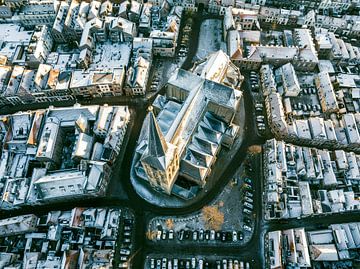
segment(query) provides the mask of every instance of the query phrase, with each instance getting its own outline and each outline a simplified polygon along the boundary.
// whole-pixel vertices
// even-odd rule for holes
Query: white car
[[[150,262],[150,269],[155,269],[155,259],[152,258]]]
[[[237,241],[237,233],[238,232],[234,231],[232,233],[232,241],[235,242]]]
[[[178,259],[175,258],[173,261],[173,267],[174,269],[178,269]]]
[[[252,228],[244,224],[243,227],[244,230],[250,232],[252,232]]]
[[[199,259],[198,263],[198,267],[199,269],[203,269],[204,263],[203,259]]]
[[[246,208],[243,209],[244,214],[252,215],[250,214],[253,212],[250,212],[252,211]]]
[[[191,260],[191,267],[195,269],[196,267],[196,259],[193,257]]]
[[[175,231],[171,230],[170,229],[168,239],[171,240],[175,239],[174,238],[174,232]]]
[[[215,240],[215,230],[211,230],[210,233],[210,240]]]
[[[239,269],[239,261],[238,260],[234,260],[233,266],[234,264],[233,268],[235,269]]]
[[[158,230],[157,233],[157,237],[156,238],[157,240],[161,240],[162,231],[160,230]]]
[[[244,206],[249,209],[252,210],[253,208],[253,204],[246,202],[244,202]]]

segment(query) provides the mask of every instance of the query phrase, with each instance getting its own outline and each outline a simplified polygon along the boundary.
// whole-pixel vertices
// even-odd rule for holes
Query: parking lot
[[[150,241],[167,244],[173,244],[177,243],[193,245],[205,245],[226,244],[243,245],[250,239],[253,231],[254,224],[253,203],[253,188],[252,169],[249,163],[245,162],[239,169],[234,177],[215,200],[211,204],[195,214],[181,217],[158,217],[153,219],[149,222],[147,234]]]
[[[117,248],[119,252],[117,256],[119,260],[119,268],[130,268],[131,264],[131,259],[134,249],[134,241],[135,233],[134,229],[135,223],[135,218],[133,213],[129,209],[123,208],[121,213],[121,217],[119,225],[119,236],[117,244]]]
[[[293,117],[298,119],[307,118],[311,116],[320,116],[321,112],[321,108],[318,97],[316,88],[314,82],[314,75],[302,75],[298,74],[298,78],[301,89],[301,91],[298,96],[290,98],[292,113]]]
[[[236,257],[220,257],[215,255],[211,256],[183,256],[183,255],[168,257],[163,257],[159,255],[155,255],[153,256],[148,256],[146,259],[144,268],[149,269],[208,269],[212,268],[217,269],[250,269],[251,267],[249,262],[241,260]]]
[[[223,33],[222,24],[221,20],[215,19],[207,19],[202,22],[200,30],[199,39],[198,49],[195,57],[195,61],[206,58],[208,55],[221,49],[226,52],[226,43],[222,41],[223,39]]]

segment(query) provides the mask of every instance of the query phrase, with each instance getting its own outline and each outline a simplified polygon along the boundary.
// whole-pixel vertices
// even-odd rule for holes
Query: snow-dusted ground
[[[221,49],[226,52],[226,44],[223,40],[223,34],[222,21],[218,19],[208,19],[203,22],[200,29],[198,49],[195,58],[195,60],[203,59],[211,53],[217,51]]]

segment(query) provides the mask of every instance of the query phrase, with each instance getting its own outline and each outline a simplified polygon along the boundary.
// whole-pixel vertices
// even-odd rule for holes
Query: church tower
[[[152,111],[149,111],[149,114],[147,116],[147,128],[148,126],[147,135],[147,147],[144,152],[141,158],[141,162],[149,180],[149,182],[152,186],[165,192],[171,195],[171,190],[175,181],[177,177],[177,173],[179,166],[179,156],[178,158],[176,147],[166,141],[159,126],[155,117]]]

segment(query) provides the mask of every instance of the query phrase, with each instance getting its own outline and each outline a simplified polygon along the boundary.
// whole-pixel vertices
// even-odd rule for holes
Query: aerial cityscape
[[[0,269],[304,269],[360,269],[360,0],[7,0],[0,1]]]

